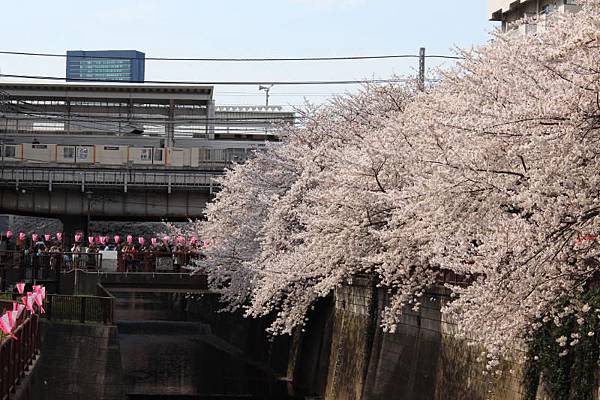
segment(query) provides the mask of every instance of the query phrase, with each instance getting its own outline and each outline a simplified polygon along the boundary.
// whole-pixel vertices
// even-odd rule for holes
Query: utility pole
[[[270,90],[273,86],[273,84],[269,85],[259,85],[259,91],[262,90],[264,90],[266,95],[265,107],[268,108],[269,102],[269,92]]]
[[[421,46],[419,53],[419,64],[418,85],[418,90],[420,91],[424,91],[425,87],[425,48]]]

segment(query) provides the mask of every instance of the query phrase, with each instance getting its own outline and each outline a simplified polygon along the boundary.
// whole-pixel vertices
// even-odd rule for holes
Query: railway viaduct
[[[192,170],[178,170],[147,168],[68,168],[53,166],[22,167],[17,165],[11,166],[2,165],[0,169],[0,212],[10,214],[58,218],[62,221],[66,237],[71,237],[74,232],[80,230],[87,236],[87,227],[90,220],[165,221],[181,221],[200,217],[215,188],[214,179],[220,173]]]
[[[30,83],[0,82],[0,213],[58,218],[62,221],[67,239],[74,230],[86,233],[89,220],[179,221],[200,217],[216,186],[215,180],[231,163],[244,160],[251,150],[277,139],[273,129],[283,123],[294,123],[294,114],[275,106],[215,106],[212,86],[198,85],[153,85],[122,83]]]

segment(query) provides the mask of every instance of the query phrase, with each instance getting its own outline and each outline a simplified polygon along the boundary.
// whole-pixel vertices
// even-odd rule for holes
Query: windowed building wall
[[[577,0],[488,0],[488,16],[490,20],[502,22],[502,28],[505,32],[513,30],[515,22],[526,17],[532,18],[531,22],[518,28],[521,33],[533,33],[544,28],[544,24],[547,18],[553,14],[559,12],[575,12],[580,9],[577,4]]]
[[[67,51],[67,56],[66,73],[67,81],[79,81],[83,80],[96,81],[105,81],[144,82],[145,66],[145,54],[137,51],[129,51],[118,50],[114,51]]]

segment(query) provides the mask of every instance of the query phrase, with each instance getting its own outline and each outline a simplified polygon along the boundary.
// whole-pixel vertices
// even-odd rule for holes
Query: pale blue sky
[[[305,57],[417,53],[419,47],[424,46],[429,54],[450,54],[453,47],[469,47],[485,43],[494,25],[486,19],[487,0],[412,0],[265,0],[261,1],[145,0],[113,0],[95,1],[55,0],[51,1],[3,1],[0,50],[64,53],[67,49],[78,50],[109,49],[135,49],[155,57]],[[230,81],[235,80],[327,80],[377,78],[388,78],[393,74],[412,74],[417,65],[415,60],[392,59],[371,61],[293,63],[289,62],[269,63],[146,62],[146,80]],[[32,58],[0,55],[0,68],[3,74],[46,75],[64,76],[64,59]],[[323,101],[322,93],[342,92],[353,87],[327,86],[311,86],[279,87],[272,88],[271,104],[300,104],[305,94],[312,101]],[[217,104],[262,103],[264,99],[255,86],[245,87],[216,87]],[[428,67],[438,64],[431,58]]]

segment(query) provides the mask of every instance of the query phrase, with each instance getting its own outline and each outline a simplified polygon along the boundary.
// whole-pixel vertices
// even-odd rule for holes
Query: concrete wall
[[[117,328],[113,326],[76,324],[49,322],[42,320],[42,335],[41,355],[33,384],[33,390],[38,400],[64,400],[77,399],[120,400],[125,398],[123,389],[121,359],[119,343],[117,337]]]
[[[166,219],[180,221],[201,216],[209,199],[210,194],[197,191],[178,191],[170,194],[165,190],[137,190],[131,189],[127,193],[117,190],[105,190],[93,189],[93,197],[89,201],[86,193],[79,189],[64,189],[54,188],[51,192],[44,188],[16,190],[12,189],[0,189],[0,212],[4,213],[46,217],[76,216],[95,219],[159,221]]]
[[[361,399],[368,371],[375,322],[372,310],[376,300],[374,296],[375,292],[371,288],[371,282],[366,278],[359,278],[355,280],[355,285],[342,287],[335,292],[335,307],[333,331],[332,336],[329,369],[326,390],[326,399],[347,400]]]
[[[288,393],[300,397],[304,396],[311,397],[321,396],[326,390],[329,369],[334,319],[333,295],[319,301],[314,309],[309,312],[306,326],[303,332],[297,329],[291,340],[288,361],[287,377],[289,381],[288,386]]]
[[[500,379],[483,375],[484,366],[476,360],[482,349],[470,346],[451,335],[454,325],[442,317],[439,309],[446,294],[442,291],[432,293],[422,300],[423,305],[419,312],[406,310],[398,325],[395,333],[385,333],[381,328],[381,312],[389,300],[386,291],[376,288],[371,280],[365,277],[355,279],[353,284],[336,289],[334,304],[319,304],[320,311],[316,314],[315,327],[320,330],[316,333],[309,330],[314,328],[307,325],[307,331],[301,335],[314,344],[291,352],[289,370],[295,372],[291,386],[299,393],[320,396],[328,400],[381,400],[388,399],[419,400],[482,400],[490,398],[498,400],[521,400],[521,377],[517,367],[515,374],[508,373],[508,365]],[[325,388],[319,386],[318,382],[304,379],[299,371],[307,366],[327,375]],[[328,306],[331,311],[332,328],[328,330],[322,320]],[[328,354],[329,363],[324,367],[313,361],[323,357],[324,349]],[[321,342],[329,342],[330,346],[322,346]],[[321,335],[320,341],[315,339],[315,335]]]

